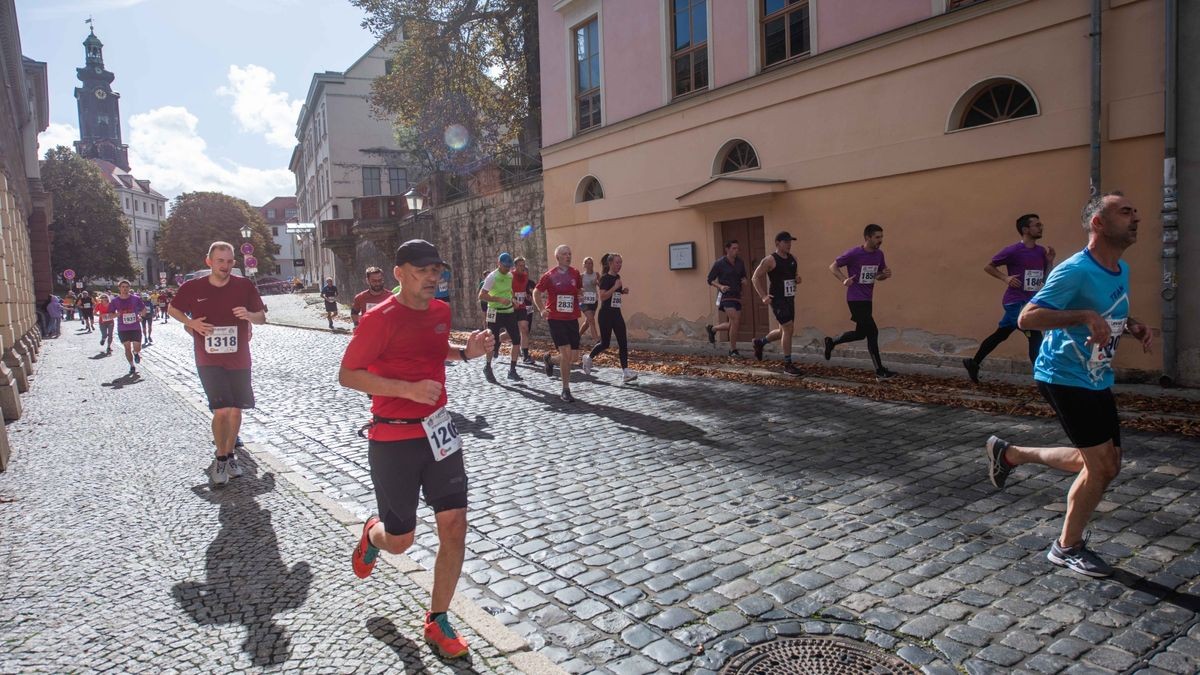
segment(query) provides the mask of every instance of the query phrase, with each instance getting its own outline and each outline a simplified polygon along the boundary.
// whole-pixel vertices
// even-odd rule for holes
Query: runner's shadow
[[[490,425],[482,415],[476,415],[474,421],[468,421],[464,415],[454,412],[450,412],[455,428],[461,433],[469,433],[473,436],[480,439],[490,440],[496,437],[492,434],[488,433],[482,430]]]
[[[110,388],[115,390],[128,386],[139,383],[143,381],[139,373],[134,373],[119,377],[110,382],[103,382],[101,386]]]
[[[1123,585],[1132,590],[1150,595],[1162,601],[1193,613],[1200,612],[1200,596],[1181,592],[1158,583],[1149,580],[1144,577],[1122,569],[1117,569],[1109,579]]]
[[[367,620],[366,627],[373,637],[392,648],[403,663],[405,672],[423,673],[428,671],[421,656],[419,645],[402,634],[391,620],[385,617],[378,616]],[[454,672],[466,674],[477,673],[472,662],[472,656],[469,652],[467,656],[456,659],[441,659],[442,664]]]
[[[282,559],[270,514],[255,501],[256,496],[274,491],[276,478],[270,473],[258,479],[254,467],[245,464],[246,475],[232,480],[225,487],[213,490],[206,484],[193,487],[193,492],[208,501],[220,505],[219,517],[221,528],[216,538],[207,548],[206,581],[183,581],[173,587],[173,595],[183,610],[201,626],[240,623],[246,626],[247,636],[241,647],[256,667],[281,664],[289,658],[291,651],[290,638],[285,628],[275,622],[275,614],[299,608],[306,602],[313,575],[307,563],[299,562],[290,570]]]
[[[113,355],[103,351],[89,358],[92,360],[99,360],[111,357]]]

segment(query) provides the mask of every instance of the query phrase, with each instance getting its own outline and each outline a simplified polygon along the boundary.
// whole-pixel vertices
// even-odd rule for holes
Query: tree
[[[363,25],[377,35],[385,48],[394,49],[391,72],[373,83],[371,102],[377,113],[393,119],[401,145],[430,171],[461,169],[481,158],[502,156],[510,151],[513,142],[519,140],[523,152],[534,156],[540,149],[540,97],[536,0],[349,0],[368,13]]]
[[[240,230],[248,224],[252,230],[253,256],[258,258],[258,268],[273,270],[279,247],[273,240],[271,232],[258,211],[243,200],[216,192],[193,192],[181,194],[173,201],[169,216],[163,223],[157,249],[160,259],[175,270],[181,272],[191,271],[205,267],[205,258],[210,244],[216,241],[224,241],[232,244],[237,252],[239,267],[242,260],[240,245],[244,242]]]
[[[129,255],[130,228],[122,212],[117,194],[94,163],[81,157],[64,145],[46,151],[41,167],[41,177],[46,190],[54,195],[54,220],[50,225],[51,239],[51,265],[56,276],[67,269],[75,270],[76,279],[134,277],[137,270]]]

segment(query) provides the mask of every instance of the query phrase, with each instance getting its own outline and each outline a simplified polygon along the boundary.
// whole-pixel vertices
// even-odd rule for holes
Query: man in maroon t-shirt
[[[570,390],[570,371],[580,347],[579,317],[582,294],[582,276],[578,270],[570,266],[572,255],[571,249],[566,245],[559,245],[555,250],[555,256],[558,266],[544,273],[536,285],[532,300],[541,315],[547,319],[552,340],[559,353],[558,362],[561,370],[562,388],[561,399],[565,402],[575,402]],[[546,376],[553,376],[554,358],[547,353],[544,361]]]
[[[242,476],[242,472],[234,453],[242,418],[242,410],[256,406],[251,383],[251,358],[249,350],[250,323],[261,324],[266,322],[264,306],[255,285],[247,279],[231,275],[235,260],[232,244],[220,241],[212,243],[205,261],[212,271],[209,275],[186,282],[179,289],[168,309],[169,313],[187,329],[194,339],[194,350],[198,373],[213,414],[212,426],[217,455],[208,472],[213,486],[223,485],[232,477]]]
[[[384,288],[384,278],[383,271],[378,267],[371,266],[365,270],[365,277],[368,288],[355,296],[351,306],[350,313],[353,326],[357,329],[361,315],[381,303],[392,294]]]
[[[353,572],[361,579],[370,575],[380,550],[399,555],[413,544],[419,494],[434,512],[439,542],[430,609],[425,618],[424,637],[447,659],[466,655],[468,643],[451,628],[447,614],[465,557],[467,484],[461,440],[446,406],[445,362],[483,356],[492,350],[493,340],[489,331],[474,331],[465,345],[450,345],[451,312],[448,304],[434,298],[445,264],[433,245],[423,240],[410,240],[397,248],[393,273],[402,290],[363,315],[342,359],[338,381],[344,386],[371,395],[373,420],[369,425],[368,460],[379,512],[367,520],[352,555]]]

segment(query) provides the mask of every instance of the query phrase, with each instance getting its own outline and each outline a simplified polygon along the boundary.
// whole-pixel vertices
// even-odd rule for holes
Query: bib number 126
[[[431,447],[435,461],[440,461],[460,450],[462,446],[461,437],[447,409],[443,407],[425,419],[422,424]]]

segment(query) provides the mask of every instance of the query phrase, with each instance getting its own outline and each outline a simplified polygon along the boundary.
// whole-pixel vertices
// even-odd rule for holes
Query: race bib
[[[486,311],[486,319],[487,323],[495,323],[497,315],[497,311],[495,307],[489,306]]]
[[[211,334],[205,336],[205,352],[211,354],[220,354],[235,353],[238,348],[237,326],[215,326]]]
[[[715,305],[719,308],[720,307],[723,295],[722,292],[719,291],[716,296],[716,301]]]
[[[120,315],[121,317],[121,323],[124,325],[134,325],[139,323],[139,319],[136,313],[124,313]]]
[[[448,292],[449,286],[448,282],[444,280],[439,281],[437,288],[437,292],[443,294]]]
[[[619,309],[622,305],[622,295],[619,291],[614,293],[611,297],[610,303],[610,307]]]
[[[515,304],[524,306],[526,303],[526,292],[516,292],[514,298]]]
[[[1098,368],[1109,367],[1114,356],[1121,336],[1124,332],[1127,319],[1106,319],[1111,331],[1109,339],[1102,345],[1094,344],[1089,362],[1089,369],[1094,370]]]
[[[794,297],[796,292],[796,284],[795,280],[783,280],[783,295],[786,297]]]
[[[584,291],[582,298],[582,304],[588,305],[597,303],[597,296],[596,292],[592,291]]]
[[[869,285],[874,284],[878,273],[878,265],[865,265],[860,268],[859,281],[860,284]]]
[[[379,304],[380,303],[365,303],[365,310],[363,311],[368,311]]]
[[[102,323],[106,323],[113,322],[115,318],[115,313],[102,313],[100,318]]]
[[[461,438],[446,407],[442,407],[422,421],[422,425],[429,440],[435,461],[440,461],[460,450],[462,446]]]
[[[1038,270],[1030,269],[1024,271],[1023,291],[1037,291],[1042,288],[1044,280],[1044,274],[1043,270]]]
[[[575,295],[556,295],[556,311],[562,313],[571,313],[574,309]]]

